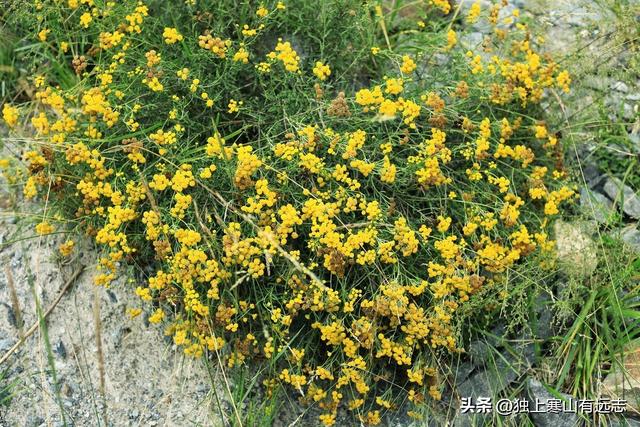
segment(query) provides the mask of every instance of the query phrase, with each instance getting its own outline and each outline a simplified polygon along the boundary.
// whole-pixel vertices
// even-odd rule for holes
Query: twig
[[[276,241],[272,239],[269,243],[277,250],[279,254],[292,264],[294,268],[311,278],[314,285],[325,291],[329,291],[331,289],[325,285],[319,277],[296,259],[290,254]],[[221,204],[228,207],[232,212],[241,217],[244,221],[252,226],[255,230],[260,231],[261,229],[250,217],[234,207],[221,195],[217,192],[209,188],[209,187],[198,181],[198,184],[208,192]]]
[[[42,316],[42,320],[44,320],[58,304],[68,289],[84,270],[85,266],[80,266],[72,275],[70,279],[65,284],[63,288],[53,302],[47,309]],[[36,321],[18,341],[18,342],[11,347],[0,359],[0,365],[6,361],[26,340],[30,336],[39,328],[40,321]]]

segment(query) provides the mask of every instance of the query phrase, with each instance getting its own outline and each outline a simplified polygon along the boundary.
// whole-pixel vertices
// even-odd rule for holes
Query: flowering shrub
[[[103,249],[95,284],[108,287],[122,263],[151,266],[155,272],[135,289],[142,306],[129,309],[133,318],[145,310],[188,355],[220,357],[229,369],[258,359],[270,367],[264,384],[268,393],[283,385],[323,411],[319,421],[332,426],[341,404],[367,424],[378,424],[383,413],[407,397],[417,418],[421,404],[442,396],[438,359],[461,348],[457,313],[467,302],[504,294],[524,258],[543,266],[552,247],[547,230],[550,221],[576,194],[566,184],[558,138],[542,121],[538,104],[547,89],[569,90],[570,76],[534,48],[543,41],[531,35],[516,13],[505,16],[500,3],[485,11],[475,3],[465,21],[488,20],[495,30],[475,52],[463,50],[449,1],[430,1],[411,18],[400,18],[383,7],[347,0],[339,7],[301,1],[267,2],[251,11],[230,1],[189,1],[172,9],[162,2],[41,1],[20,16],[20,28],[37,28],[31,53],[58,65],[32,69],[33,102],[4,102],[3,121],[15,132],[32,132],[35,143],[23,154],[28,174],[24,184],[24,198],[48,198],[46,213],[35,231],[44,235],[73,222],[75,231],[88,234]],[[74,251],[73,239],[59,249],[67,257]]]

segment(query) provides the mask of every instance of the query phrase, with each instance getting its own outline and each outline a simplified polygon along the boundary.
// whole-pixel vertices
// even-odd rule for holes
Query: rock
[[[631,225],[620,230],[620,236],[623,241],[627,244],[629,248],[640,254],[640,231],[635,226]]]
[[[640,421],[636,420],[632,418],[610,416],[606,425],[613,427],[640,427]]]
[[[599,193],[593,191],[583,186],[580,193],[581,198],[580,201],[580,206],[583,214],[595,220],[599,223],[606,223],[612,216],[615,212],[612,202],[605,196]]]
[[[468,353],[471,358],[473,364],[477,366],[484,365],[488,359],[491,352],[491,346],[487,343],[483,341],[477,340],[470,343]]]
[[[635,193],[633,189],[623,183],[618,179],[614,177],[610,177],[605,181],[603,189],[609,198],[617,202],[621,203],[623,211],[632,218],[640,219],[640,197]]]
[[[587,232],[591,225],[587,222],[568,223],[561,220],[557,220],[554,225],[557,255],[560,264],[567,274],[582,277],[587,277],[595,271],[598,262],[595,243],[591,238],[591,232]]]
[[[45,421],[42,417],[33,415],[29,415],[26,420],[28,426],[38,426],[42,425],[46,422]]]
[[[623,109],[622,116],[625,120],[631,121],[635,116],[637,112],[637,106],[635,107],[628,103],[624,103],[623,105]]]
[[[592,164],[589,164],[584,167],[582,172],[585,180],[589,188],[592,189],[598,186],[605,177],[596,166]]]
[[[610,371],[606,377],[602,382],[602,388],[603,394],[607,395],[613,399],[626,399],[628,407],[632,408],[636,413],[640,408],[640,340],[636,340],[629,343],[625,348],[623,352],[623,357],[613,363]]]
[[[533,422],[536,427],[573,427],[577,425],[578,421],[578,414],[571,412],[550,413],[544,412],[530,412],[530,416]],[[544,403],[551,399],[557,399],[557,397],[548,392],[542,383],[530,377],[526,384],[526,396],[529,401],[530,408],[535,408],[536,402]],[[571,395],[561,394],[562,398],[568,400],[573,399]]]
[[[458,386],[457,390],[460,397],[473,397],[474,401],[478,397],[496,396],[517,378],[519,374],[510,364],[515,359],[509,354],[503,354],[504,358],[496,357],[495,361],[490,368],[476,373]]]
[[[15,343],[15,340],[11,338],[2,338],[4,339],[0,339],[0,353],[4,353],[10,349]]]
[[[468,50],[474,50],[478,48],[483,42],[484,36],[481,32],[472,32],[464,34],[460,39],[461,46]]]
[[[636,130],[637,129],[633,129],[628,135],[629,140],[631,141],[635,149],[636,153],[640,153],[640,129]]]
[[[475,373],[457,386],[457,394],[461,397],[467,397],[475,401],[480,397],[491,397],[496,396],[513,382],[520,374],[515,368],[514,363],[515,359],[510,353],[503,353],[502,357],[496,356],[495,361],[487,370],[483,370]],[[459,413],[452,424],[456,427],[467,427],[479,425],[485,425],[488,418],[486,414],[470,413],[463,414]]]
[[[54,353],[55,353],[63,359],[66,359],[67,355],[66,349],[62,341],[60,340],[54,347],[53,349]]]
[[[553,314],[550,306],[551,302],[546,293],[544,293],[538,297],[534,308],[535,316],[535,320],[531,326],[535,337],[542,340],[546,340],[555,335],[555,332],[552,327]]]
[[[605,92],[603,91],[608,91],[609,87],[614,84],[610,78],[602,76],[597,76],[589,74],[589,75],[585,76],[582,84],[586,87],[595,90]]]
[[[618,91],[623,93],[627,93],[629,92],[629,88],[627,84],[622,81],[618,81],[614,83],[613,83],[610,88],[613,90]]]

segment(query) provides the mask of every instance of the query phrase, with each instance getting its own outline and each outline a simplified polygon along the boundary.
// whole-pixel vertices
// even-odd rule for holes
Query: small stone
[[[637,111],[637,109],[632,106],[632,105],[628,103],[624,103],[623,106],[623,112],[622,114],[624,119],[629,121],[633,119],[634,118]]]
[[[628,134],[628,136],[629,140],[633,143],[636,153],[640,153],[640,129],[638,130],[634,130]]]
[[[118,301],[116,294],[111,290],[109,288],[107,291],[107,295],[108,295],[112,303],[117,303]]]
[[[605,177],[595,165],[589,164],[583,168],[583,172],[584,178],[589,188],[592,189],[598,186]]]
[[[622,208],[625,213],[631,217],[636,219],[640,219],[640,197],[636,194],[632,188],[624,184],[618,179],[610,176],[605,182],[603,189],[609,198],[622,204]]]
[[[15,340],[11,338],[3,338],[5,339],[0,339],[0,353],[3,353],[7,351],[15,344]]]
[[[629,248],[640,254],[640,232],[637,228],[631,225],[620,230],[620,236],[622,240],[626,243]]]
[[[614,90],[624,93],[625,93],[629,92],[629,88],[627,84],[621,81],[617,81],[611,85],[611,89]]]
[[[608,421],[606,425],[613,427],[640,427],[640,421],[636,420],[632,418],[624,417],[625,416],[617,417],[611,416]]]
[[[572,427],[578,424],[578,415],[573,412],[561,412],[557,413],[545,412],[531,412],[530,416],[533,422],[536,427]],[[530,377],[526,384],[526,389],[527,397],[532,407],[538,402],[546,402],[552,399],[558,399],[544,387],[542,383]],[[573,399],[571,395],[561,394],[562,400],[569,400]]]
[[[460,43],[464,48],[470,50],[478,48],[482,44],[484,37],[481,32],[472,32],[464,34],[461,38]]]
[[[547,294],[543,294],[538,297],[534,310],[536,315],[532,327],[535,337],[539,339],[546,340],[555,335],[555,332],[552,327],[553,314],[550,307],[551,303]]]
[[[595,90],[604,92],[607,89],[614,84],[610,78],[601,76],[587,75],[584,79],[582,84],[586,87]]]
[[[33,415],[29,415],[27,418],[26,422],[27,426],[32,426],[36,427],[41,425],[45,423],[45,421],[42,417]]]
[[[554,225],[555,239],[558,259],[565,272],[570,275],[576,276],[587,277],[595,271],[598,262],[596,252],[596,247],[595,243],[591,238],[591,233],[587,231],[592,226],[587,222],[568,223],[561,220],[557,220]]]
[[[580,206],[583,213],[587,216],[594,219],[599,223],[606,223],[615,211],[613,208],[612,202],[605,196],[599,193],[593,191],[583,186],[580,193]]]
[[[66,359],[67,355],[66,349],[62,341],[61,340],[54,346],[53,350],[57,355],[64,359]]]
[[[602,382],[602,389],[604,394],[614,399],[625,399],[629,408],[636,412],[640,409],[640,340],[636,340],[629,343],[623,351],[623,354],[618,363],[613,363],[610,371],[606,377]]]

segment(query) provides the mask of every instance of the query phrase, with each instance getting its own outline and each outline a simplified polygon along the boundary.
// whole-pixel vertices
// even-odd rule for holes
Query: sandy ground
[[[91,279],[95,273],[95,255],[90,248],[78,248],[75,261],[64,266],[57,255],[57,247],[65,236],[34,237],[17,241],[18,237],[34,236],[27,206],[12,207],[6,190],[6,183],[0,183],[0,355],[1,358],[38,319],[38,303],[42,312],[46,311],[81,264],[87,265],[84,270],[65,292],[46,320],[46,334],[39,328],[0,367],[0,401],[11,394],[11,400],[0,405],[0,426],[63,426],[63,415],[67,425],[85,426],[112,425],[116,426],[139,425],[180,426],[191,425],[220,426],[215,396],[211,394],[209,373],[201,362],[182,356],[164,336],[161,328],[145,324],[145,315],[132,319],[126,313],[127,308],[139,306],[139,302],[132,291],[134,284],[128,283],[121,277],[108,289],[94,286]],[[99,329],[101,337],[103,360],[101,365],[96,336]],[[9,282],[12,278],[17,301],[12,298]],[[100,327],[98,329],[94,310],[97,302]],[[25,326],[17,327],[20,316]],[[101,381],[101,369],[104,373],[104,382]]]

